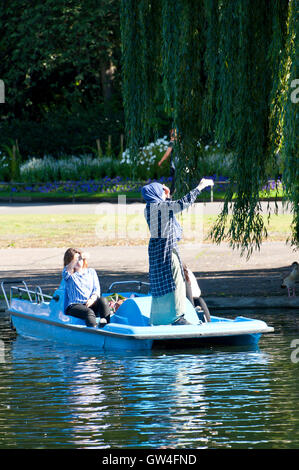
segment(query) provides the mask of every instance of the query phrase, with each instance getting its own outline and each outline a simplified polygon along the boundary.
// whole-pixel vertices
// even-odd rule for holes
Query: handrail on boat
[[[35,300],[37,303],[44,302],[44,299],[45,295],[42,291],[41,287],[38,285],[37,287],[36,285],[35,292]]]
[[[41,288],[39,285],[35,287],[35,290],[29,289],[25,281],[21,279],[15,279],[13,280],[5,280],[1,282],[1,287],[5,300],[8,310],[10,307],[12,295],[12,290],[14,289],[18,291],[19,293],[24,292],[27,294],[30,302],[33,303],[33,297],[36,303],[44,302],[45,299],[50,300],[54,297],[43,293]],[[110,292],[113,286],[121,284],[138,284],[138,290],[140,291],[142,286],[150,287],[150,283],[142,281],[134,280],[129,280],[127,281],[117,281],[112,283],[108,288],[108,292]],[[10,286],[10,291],[9,300],[5,288],[7,284],[20,284],[20,283],[24,285],[24,287],[20,287],[15,285]]]
[[[53,298],[52,297],[43,293],[41,287],[37,285],[35,291],[29,289],[25,281],[20,279],[15,279],[13,280],[5,280],[1,282],[1,287],[6,303],[8,310],[10,306],[12,295],[12,290],[15,289],[20,293],[21,292],[25,292],[28,296],[30,302],[34,302],[33,301],[31,294],[35,295],[35,302],[40,302],[40,298],[43,303],[45,298],[49,299]],[[18,283],[22,283],[25,287],[19,287],[15,285],[10,286],[10,297],[9,301],[8,299],[5,288],[5,284],[20,284]]]
[[[10,306],[10,302],[8,300],[5,289],[4,284],[14,284],[23,283],[25,287],[27,290],[28,292],[28,287],[25,281],[20,279],[16,279],[12,280],[5,280],[1,282],[1,287],[7,306],[8,310]],[[14,286],[13,285],[10,289],[10,300],[11,298],[11,288],[14,287],[18,289],[18,287]],[[29,293],[29,298],[31,298],[30,295]]]
[[[140,291],[142,285],[150,286],[151,285],[147,282],[134,280],[129,280],[131,281],[117,281],[111,284],[109,287],[107,292],[110,292],[113,286],[119,284],[129,284],[133,283],[138,284],[138,290]]]
[[[28,287],[24,288],[15,286],[12,286],[11,289],[17,289],[18,291],[22,291],[28,294],[30,301],[33,302],[32,298],[30,294],[34,294],[35,298],[35,302],[40,302],[39,296],[40,297],[42,298],[42,302],[44,302],[44,298],[50,299],[51,301],[52,297],[53,296],[48,295],[43,293],[40,286],[37,286],[35,290],[35,291],[28,289]]]

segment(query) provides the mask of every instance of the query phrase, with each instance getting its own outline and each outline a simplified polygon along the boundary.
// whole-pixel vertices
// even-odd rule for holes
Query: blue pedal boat
[[[191,325],[164,325],[154,326],[150,325],[151,295],[138,292],[118,292],[126,299],[112,316],[110,323],[101,328],[87,327],[83,320],[69,316],[65,314],[65,290],[63,280],[53,296],[45,295],[39,285],[35,290],[30,290],[24,280],[17,281],[3,281],[1,285],[12,324],[18,334],[40,339],[61,342],[73,345],[92,347],[102,350],[149,350],[153,348],[177,348],[198,347],[209,344],[247,345],[257,345],[261,334],[274,332],[273,328],[268,326],[264,321],[238,316],[234,320],[211,315],[211,321],[207,323],[201,322],[197,313],[190,301],[186,298],[186,312],[185,317]],[[138,283],[139,287],[144,283],[137,281],[123,281],[122,283]],[[8,299],[6,291],[7,284],[10,284],[10,294]],[[116,282],[110,286],[105,296],[111,295],[110,291]]]

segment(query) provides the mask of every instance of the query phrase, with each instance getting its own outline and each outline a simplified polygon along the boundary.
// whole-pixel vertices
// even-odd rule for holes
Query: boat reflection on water
[[[0,418],[2,437],[2,448],[173,448],[297,448],[299,415],[295,404],[298,391],[297,366],[290,361],[290,345],[293,338],[298,336],[298,317],[293,312],[265,316],[275,327],[276,334],[263,336],[259,346],[208,346],[186,350],[152,350],[140,352],[114,351],[97,351],[93,348],[65,345],[52,341],[28,339],[21,336],[8,343],[5,352],[5,363],[0,365]],[[253,311],[254,318],[262,314]]]
[[[259,352],[258,348],[246,346],[243,351],[210,351],[194,351],[190,354],[176,353],[148,353],[144,356],[135,357],[132,353],[126,357],[100,358],[92,358],[76,364],[73,371],[73,381],[68,390],[68,405],[72,410],[72,419],[71,440],[76,446],[101,448],[122,446],[129,447],[187,447],[196,443],[196,447],[209,447],[230,420],[235,426],[240,420],[240,416],[246,408],[246,414],[255,413],[257,405],[251,399],[261,393],[265,407],[269,398],[262,391],[270,386],[267,377],[267,355]],[[248,382],[252,376],[252,369],[263,367],[262,387],[256,383],[252,387],[256,390],[251,392]],[[224,441],[222,446],[229,447],[228,443]],[[265,419],[266,410],[260,420]]]

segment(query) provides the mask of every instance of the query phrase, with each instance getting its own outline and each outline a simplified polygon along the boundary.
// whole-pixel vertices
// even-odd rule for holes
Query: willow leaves
[[[138,145],[149,137],[150,133],[157,128],[157,90],[163,90],[164,109],[168,114],[171,126],[178,130],[177,150],[180,156],[177,185],[178,194],[185,191],[202,176],[202,162],[210,156],[201,152],[198,141],[211,142],[217,141],[223,151],[232,154],[230,173],[231,184],[227,191],[224,207],[212,231],[212,239],[217,242],[228,240],[233,247],[239,247],[250,255],[253,249],[259,247],[267,232],[258,194],[270,176],[282,174],[288,197],[294,207],[293,243],[299,243],[298,152],[296,106],[290,99],[291,86],[298,74],[296,48],[298,37],[298,0],[205,0],[194,2],[187,0],[158,0],[150,1],[122,0],[123,86],[128,135],[132,148],[137,152]],[[278,166],[277,152],[282,155]],[[230,209],[233,217],[228,217]]]

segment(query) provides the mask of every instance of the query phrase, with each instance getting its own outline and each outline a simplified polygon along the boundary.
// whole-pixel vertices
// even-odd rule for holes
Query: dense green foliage
[[[299,85],[298,56],[298,48],[299,8],[298,1],[293,1],[290,6],[288,20],[288,30],[285,60],[286,78],[286,82],[283,86],[283,91],[284,100],[282,110],[283,119],[282,140],[282,154],[284,162],[284,181],[289,199],[293,206],[293,211],[294,215],[292,229],[292,244],[298,246],[299,244],[299,157],[298,146],[299,132],[298,117],[297,113],[299,96],[298,85]],[[297,87],[297,91],[294,90],[294,86]]]
[[[123,131],[123,117],[120,72],[120,51],[119,0],[2,0],[0,4],[0,78],[5,82],[6,102],[1,105],[0,144],[6,144],[17,138],[22,157],[37,155],[51,154],[56,156],[62,153],[78,153],[88,147],[96,148],[96,139],[100,138],[101,146],[105,151],[108,135],[112,136],[113,145],[119,148],[120,136]]]
[[[240,247],[250,255],[254,247],[259,247],[266,230],[259,200],[259,192],[269,177],[281,174],[294,212],[293,242],[299,244],[299,196],[298,119],[296,115],[297,103],[291,100],[292,81],[298,77],[296,45],[298,41],[298,0],[207,0],[195,2],[187,0],[154,0],[149,2],[133,0],[122,0],[121,21],[123,60],[123,88],[127,135],[132,151],[136,152],[139,144],[144,142],[157,125],[157,95],[162,85],[164,100],[164,108],[179,133],[177,149],[180,155],[179,178],[178,183],[179,191],[183,192],[203,175],[202,169],[206,156],[198,145],[199,140],[208,143],[218,142],[223,150],[232,153],[230,172],[231,186],[227,192],[224,208],[215,225],[212,234],[215,241],[229,240],[233,247]],[[230,208],[234,214],[226,232],[226,225]],[[238,195],[232,206],[231,199],[234,191]]]
[[[205,150],[213,146],[220,154],[219,168],[227,168],[226,174],[231,180],[223,211],[215,225],[212,233],[214,241],[229,240],[232,246],[240,246],[250,253],[254,246],[258,247],[267,230],[259,202],[259,192],[269,177],[275,178],[280,174],[293,210],[292,244],[299,245],[299,225],[298,90],[298,0],[146,0],[1,0],[0,5],[0,79],[5,82],[6,102],[1,105],[0,128],[0,164],[5,178],[18,179],[19,164],[29,157],[51,155],[56,158],[72,155],[97,154],[99,141],[103,152],[108,157],[119,156],[124,130],[131,153],[130,166],[138,176],[138,149],[165,133],[167,127],[175,127],[180,134],[175,148],[180,157],[178,172],[178,194],[185,192],[214,165],[212,152]],[[9,158],[9,165],[4,161],[3,150]],[[231,206],[232,193],[238,194]],[[230,210],[234,213],[232,219],[227,218]]]

